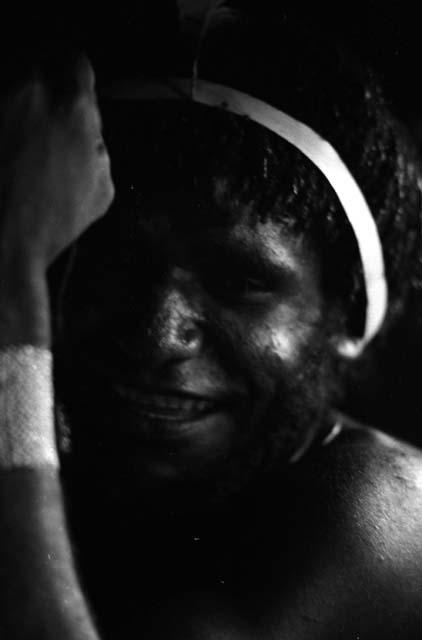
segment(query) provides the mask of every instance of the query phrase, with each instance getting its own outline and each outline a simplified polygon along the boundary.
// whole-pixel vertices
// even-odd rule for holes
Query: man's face
[[[242,473],[238,470],[261,465],[273,455],[287,461],[311,439],[325,407],[327,344],[322,328],[324,317],[317,262],[301,240],[288,237],[278,223],[253,221],[246,207],[230,218],[214,214],[212,207],[199,208],[193,213],[183,200],[171,194],[147,201],[140,212],[111,213],[81,240],[63,304],[63,329],[59,345],[59,393],[68,419],[76,454],[90,461],[94,470],[112,469],[114,476],[129,474],[142,484],[166,484],[220,474]]]

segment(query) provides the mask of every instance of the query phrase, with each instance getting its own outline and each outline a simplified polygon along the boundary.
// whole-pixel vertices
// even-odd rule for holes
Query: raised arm
[[[73,94],[64,101],[52,95],[40,72],[5,97],[0,106],[0,521],[0,635],[4,638],[25,640],[35,638],[92,640],[98,637],[78,581],[67,531],[59,474],[59,464],[54,435],[50,315],[46,271],[53,259],[64,249],[92,222],[105,213],[114,196],[108,157],[101,135],[101,122],[96,102],[92,69],[86,59],[79,59],[68,78]]]

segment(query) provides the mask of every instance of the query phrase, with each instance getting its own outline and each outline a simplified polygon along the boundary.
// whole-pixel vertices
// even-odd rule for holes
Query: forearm
[[[21,345],[30,345],[50,349],[51,343],[50,314],[48,287],[43,268],[35,262],[28,262],[23,255],[5,255],[3,248],[0,252],[0,349]]]
[[[101,119],[96,102],[94,73],[88,61],[82,57],[69,67],[67,57],[63,69],[63,94],[49,83],[50,74],[41,67],[28,74],[28,81],[3,87],[1,109],[0,146],[2,150],[2,178],[0,188],[0,367],[0,597],[0,627],[9,626],[3,637],[25,640],[35,638],[92,639],[97,637],[75,572],[64,512],[54,434],[49,296],[46,279],[47,268],[86,228],[106,212],[114,196],[109,159],[101,137]]]
[[[58,638],[65,640],[93,640],[98,638],[76,574],[66,523],[54,437],[51,356],[50,351],[49,302],[44,280],[31,274],[28,282],[19,272],[19,285],[14,273],[13,278],[17,287],[11,292],[10,282],[3,278],[0,295],[0,323],[1,331],[0,354],[0,591],[0,629],[7,638],[24,640]]]
[[[40,639],[83,640],[98,640],[96,632],[76,574],[63,505],[63,499],[58,470],[47,466],[38,469],[18,469],[0,472],[0,518],[1,522],[0,543],[0,590],[1,594],[0,635],[6,638],[24,640]]]

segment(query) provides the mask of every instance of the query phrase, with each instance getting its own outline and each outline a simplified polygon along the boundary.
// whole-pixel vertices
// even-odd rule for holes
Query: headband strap
[[[341,348],[343,355],[350,357],[357,357],[381,327],[386,314],[388,297],[382,248],[376,225],[367,203],[357,183],[334,148],[311,128],[276,108],[252,96],[231,88],[195,77],[193,79],[177,78],[149,82],[137,87],[113,92],[113,97],[144,100],[159,99],[188,99],[201,104],[224,109],[231,113],[246,117],[272,131],[302,152],[323,173],[337,195],[355,235],[361,259],[367,299],[365,324],[363,336],[356,340],[347,340]]]

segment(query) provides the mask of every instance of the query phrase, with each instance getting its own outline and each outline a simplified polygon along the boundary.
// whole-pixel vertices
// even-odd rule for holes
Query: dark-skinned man
[[[5,171],[2,180],[1,400],[2,624],[5,637],[16,638],[301,638],[417,638],[421,628],[422,558],[422,469],[420,452],[379,432],[353,423],[335,409],[342,387],[342,377],[400,311],[417,262],[420,240],[420,192],[418,172],[374,82],[324,49],[318,49],[296,30],[230,9],[212,15],[190,70],[127,80],[109,90],[102,110],[116,187],[115,200],[89,63],[83,60],[76,65],[73,98],[60,107],[51,100],[48,82],[39,76],[10,93],[2,108]],[[47,281],[48,267],[75,240],[65,280],[58,286]]]

